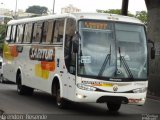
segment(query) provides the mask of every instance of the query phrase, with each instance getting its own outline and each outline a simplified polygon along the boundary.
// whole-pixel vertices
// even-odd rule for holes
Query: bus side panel
[[[54,78],[54,75],[57,74],[59,75],[60,74],[60,70],[62,66],[60,66],[62,47],[46,46],[41,45],[37,46],[31,45],[33,46],[28,47],[24,47],[24,50],[28,52],[23,54],[25,54],[25,56],[23,58],[23,64],[25,64],[25,66],[23,66],[24,71],[23,72],[24,75],[23,82],[24,85],[29,86],[33,88],[34,88],[51,93],[52,82]],[[50,55],[53,55],[53,59],[49,61],[46,59],[49,59]]]
[[[10,45],[5,43],[4,45],[3,54],[4,63],[5,63],[3,67],[4,74],[4,78],[5,78],[11,81],[16,82],[16,73],[15,75],[16,71],[17,64],[16,60],[19,55],[19,54],[16,50],[16,46],[14,44],[10,44]]]

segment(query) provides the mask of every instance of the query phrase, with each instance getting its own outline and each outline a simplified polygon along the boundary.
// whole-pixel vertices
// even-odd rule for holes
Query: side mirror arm
[[[150,55],[151,59],[155,59],[155,46],[154,42],[149,39],[148,42],[149,43],[153,44],[152,45],[151,50],[151,57]]]
[[[155,49],[155,45],[153,41],[149,39],[148,38],[148,42],[149,44],[150,42]]]

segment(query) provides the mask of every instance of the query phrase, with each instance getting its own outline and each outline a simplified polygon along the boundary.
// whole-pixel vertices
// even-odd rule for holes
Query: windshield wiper
[[[101,77],[105,69],[108,62],[109,60],[109,64],[110,66],[111,53],[111,44],[110,46],[110,51],[108,55],[107,53],[107,55],[100,70],[98,74],[98,78],[100,75]]]
[[[131,79],[134,79],[133,75],[124,57],[125,56],[121,56],[121,50],[119,46],[119,50],[120,60],[120,68],[121,66],[121,61],[122,63],[124,66],[124,67]]]

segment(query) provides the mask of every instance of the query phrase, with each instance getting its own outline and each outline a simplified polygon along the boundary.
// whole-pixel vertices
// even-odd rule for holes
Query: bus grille
[[[128,99],[126,97],[118,96],[104,96],[100,97],[97,101],[97,103],[101,103],[110,102],[118,103],[118,102],[126,104],[128,103]]]

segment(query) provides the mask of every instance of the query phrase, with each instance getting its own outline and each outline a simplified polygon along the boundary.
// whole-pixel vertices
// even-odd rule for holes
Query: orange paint
[[[12,58],[13,57],[17,57],[18,56],[18,52],[17,51],[16,46],[10,46],[10,50]]]
[[[54,71],[55,69],[55,62],[53,61],[54,62],[50,62],[42,61],[41,63],[41,67],[43,70]]]

